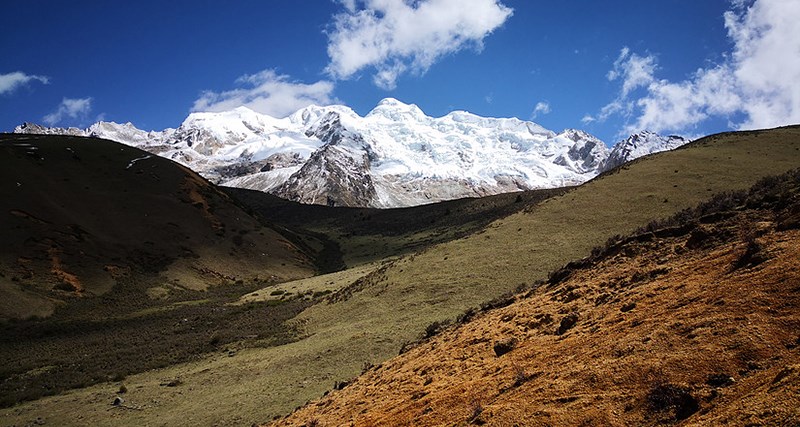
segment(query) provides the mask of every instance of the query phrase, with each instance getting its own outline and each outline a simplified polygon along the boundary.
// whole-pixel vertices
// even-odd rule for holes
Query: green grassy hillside
[[[548,198],[565,193],[570,188],[548,189],[502,194],[480,198],[468,198],[406,208],[384,209],[333,207],[300,204],[258,191],[222,187],[224,191],[239,200],[266,221],[296,230],[305,230],[312,239],[327,242],[342,264],[334,271],[343,267],[353,267],[419,251],[435,244],[442,243],[466,236],[482,228],[494,220],[525,210]]]

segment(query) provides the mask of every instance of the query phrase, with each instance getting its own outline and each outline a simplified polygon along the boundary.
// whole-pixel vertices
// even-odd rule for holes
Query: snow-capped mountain
[[[482,196],[525,189],[550,188],[583,183],[600,173],[632,158],[677,146],[678,139],[665,139],[651,133],[621,142],[610,151],[602,141],[582,131],[569,129],[557,134],[534,123],[513,118],[486,118],[459,110],[438,118],[428,117],[416,106],[389,98],[382,101],[363,118],[346,106],[309,106],[281,119],[257,113],[245,107],[218,113],[191,113],[178,128],[155,132],[142,131],[130,124],[99,122],[84,130],[73,128],[49,128],[27,123],[17,127],[14,132],[94,136],[125,143],[174,160],[195,170],[213,182],[224,185],[260,190],[305,203],[345,206],[402,207],[470,196]]]
[[[664,136],[648,131],[644,131],[633,135],[621,141],[614,145],[607,158],[601,163],[599,169],[601,173],[612,169],[634,159],[653,153],[674,149],[690,142],[688,139],[676,135]]]

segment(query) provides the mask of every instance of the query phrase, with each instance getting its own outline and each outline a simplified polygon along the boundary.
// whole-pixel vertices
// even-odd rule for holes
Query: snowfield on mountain
[[[514,118],[487,118],[463,111],[455,111],[438,118],[428,116],[415,105],[386,98],[363,118],[347,106],[306,107],[285,118],[276,118],[241,107],[229,111],[191,113],[179,128],[146,132],[128,123],[99,122],[84,130],[75,128],[52,128],[26,123],[14,129],[18,133],[59,134],[100,137],[133,146],[176,161],[196,171],[216,184],[262,191],[304,203],[337,206],[382,207],[405,207],[465,197],[475,197],[531,189],[564,187],[583,183],[603,172],[637,157],[678,147],[689,141],[681,137],[664,137],[648,132],[634,135],[609,149],[603,141],[583,131],[571,129],[556,133],[535,123]]]

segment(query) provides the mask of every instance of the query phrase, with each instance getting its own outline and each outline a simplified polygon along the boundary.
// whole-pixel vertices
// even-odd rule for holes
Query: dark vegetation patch
[[[646,404],[648,411],[656,415],[660,418],[665,418],[669,420],[680,421],[688,418],[699,410],[699,404],[688,388],[668,383],[658,383],[651,387],[646,396]]]
[[[658,268],[648,271],[637,271],[630,277],[629,282],[632,284],[646,282],[651,281],[655,279],[668,273],[670,269],[666,268]]]
[[[735,380],[729,375],[722,373],[710,374],[706,380],[706,384],[712,387],[726,387],[734,384]]]
[[[511,351],[516,347],[517,343],[517,339],[513,337],[510,337],[499,340],[494,343],[493,348],[494,352],[497,357],[503,356]]]
[[[506,307],[514,303],[516,299],[515,296],[517,294],[511,292],[499,296],[487,302],[480,304],[480,311],[486,311]]]
[[[512,372],[514,381],[513,384],[514,387],[518,387],[528,381],[532,379],[536,376],[528,372],[521,366],[515,363],[512,367]]]
[[[482,417],[484,410],[483,404],[478,400],[474,400],[470,403],[468,423],[474,425],[483,425],[487,423]]]
[[[736,269],[755,266],[765,261],[765,256],[762,251],[762,247],[760,243],[758,243],[753,233],[747,233],[745,236],[745,247],[734,263],[733,268]]]
[[[444,321],[434,321],[426,327],[424,332],[423,339],[429,339],[434,337],[439,334],[443,331],[449,326],[450,326],[450,322]]]
[[[193,360],[208,353],[249,346],[273,346],[295,341],[299,336],[285,323],[314,302],[302,298],[272,303],[253,303],[232,307],[225,303],[236,301],[242,293],[262,287],[262,283],[214,287],[205,292],[186,291],[167,300],[154,302],[138,291],[135,283],[125,283],[106,296],[75,301],[70,310],[58,311],[49,318],[0,323],[0,357],[4,362],[0,367],[0,407],[6,407],[22,402],[105,381],[120,381],[129,375]]]
[[[579,319],[579,315],[576,311],[563,317],[556,332],[557,335],[563,335],[567,331],[572,328],[576,325]]]

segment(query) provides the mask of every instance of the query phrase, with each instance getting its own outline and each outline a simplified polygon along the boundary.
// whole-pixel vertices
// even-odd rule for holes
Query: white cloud
[[[252,75],[245,75],[237,79],[236,83],[244,87],[222,92],[205,91],[194,103],[191,111],[207,111],[214,112],[230,110],[240,106],[245,106],[255,111],[275,117],[284,117],[300,109],[310,105],[326,105],[336,102],[332,95],[334,88],[333,82],[321,81],[311,84],[302,83],[290,80],[290,76],[277,74],[274,70],[267,69]]]
[[[635,122],[626,126],[626,132],[633,132],[644,129],[649,129],[657,132],[668,131],[686,131],[712,116],[729,116],[746,108],[746,100],[737,88],[737,82],[728,67],[722,66],[710,70],[700,69],[687,81],[673,83],[663,80],[656,81],[649,85],[647,95],[637,100],[638,116]]]
[[[621,78],[623,80],[622,91],[622,96],[625,97],[632,91],[638,88],[646,86],[654,81],[653,75],[656,68],[656,58],[651,55],[644,57],[631,53],[629,47],[624,47],[621,52],[618,58],[613,64],[613,68],[607,75],[608,80],[613,81]]]
[[[739,9],[740,10],[747,7],[748,5],[752,0],[731,0],[730,2],[735,9]]]
[[[531,118],[534,119],[541,114],[544,115],[548,114],[551,112],[551,108],[548,102],[546,102],[542,101],[537,103],[531,115]]]
[[[20,87],[32,81],[38,81],[44,84],[49,84],[49,77],[34,75],[29,75],[19,71],[6,74],[0,74],[0,95],[8,94]]]
[[[328,52],[330,62],[326,70],[333,78],[348,79],[364,68],[375,67],[374,83],[383,89],[393,89],[399,76],[407,72],[422,74],[444,56],[471,47],[481,50],[483,39],[499,27],[513,14],[513,10],[503,5],[497,0],[338,0],[347,10],[335,16],[329,36]]]
[[[82,119],[86,117],[91,110],[92,97],[88,97],[86,98],[78,98],[74,99],[68,98],[64,98],[55,111],[43,117],[43,122],[50,126],[53,126],[60,123],[65,119]]]
[[[744,111],[749,118],[739,125],[744,128],[768,127],[792,123],[800,123],[800,24],[800,2],[781,0],[758,0],[742,15],[732,11],[725,13],[725,23],[729,36],[735,43],[732,62],[732,74],[744,99]]]
[[[753,2],[742,0],[731,0],[732,10],[725,13],[725,26],[734,49],[726,55],[725,61],[712,67],[699,69],[683,81],[674,82],[655,78],[657,66],[654,56],[640,57],[625,48],[607,76],[611,80],[621,79],[622,85],[618,97],[602,109],[596,118],[601,121],[615,114],[622,114],[627,122],[621,134],[647,129],[658,132],[689,132],[711,117],[720,118],[744,117],[738,122],[731,122],[731,128],[742,129],[763,128],[800,123],[800,25],[800,2],[780,0],[757,0]]]
[[[353,13],[356,11],[356,7],[357,5],[356,0],[339,0],[339,4],[340,2],[349,12]]]

